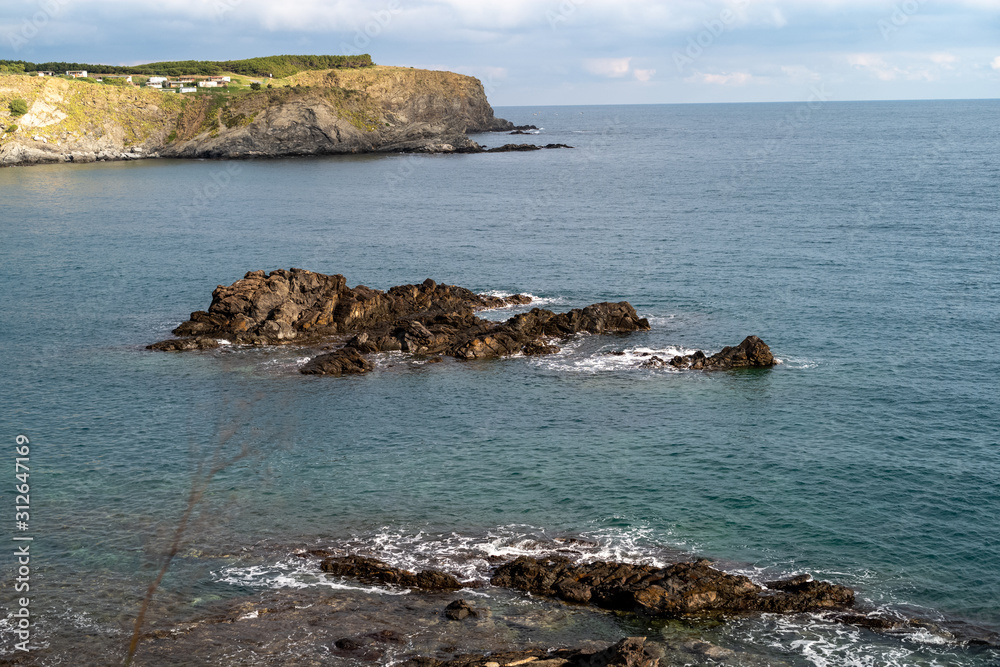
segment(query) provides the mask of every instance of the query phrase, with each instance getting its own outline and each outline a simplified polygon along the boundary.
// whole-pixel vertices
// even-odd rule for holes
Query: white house
[[[210,76],[206,78],[206,81],[224,82],[227,83],[231,82],[231,77],[227,76]]]
[[[212,88],[219,87],[218,82],[211,80],[204,80],[198,82],[198,86],[201,87]]]
[[[74,78],[85,78],[88,76],[88,72],[85,70],[80,71],[67,71],[65,75]]]
[[[180,87],[179,90],[180,93],[193,93],[197,92],[197,88],[195,87]]]
[[[48,76],[50,77],[55,75],[56,74],[52,71],[41,71],[37,72],[37,77],[43,77]]]
[[[167,77],[153,76],[148,78],[147,84],[151,84],[158,85],[163,83],[167,81]]]

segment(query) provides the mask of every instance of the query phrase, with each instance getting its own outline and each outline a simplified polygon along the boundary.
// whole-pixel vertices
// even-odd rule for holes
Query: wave
[[[593,374],[611,372],[628,371],[640,369],[660,373],[666,372],[675,373],[682,371],[668,366],[646,366],[656,357],[665,362],[676,356],[692,354],[695,350],[678,346],[669,346],[661,348],[635,347],[620,349],[611,349],[603,348],[595,353],[584,356],[577,354],[580,344],[586,337],[582,337],[564,346],[559,353],[533,359],[532,363],[541,368],[561,372],[589,373]]]

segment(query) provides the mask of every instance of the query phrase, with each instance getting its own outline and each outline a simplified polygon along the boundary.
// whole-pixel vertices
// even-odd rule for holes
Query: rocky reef
[[[172,332],[179,337],[150,345],[150,349],[168,351],[208,349],[219,346],[219,338],[243,345],[310,344],[330,343],[336,350],[315,357],[301,369],[304,374],[344,375],[367,372],[373,367],[363,354],[397,351],[420,355],[447,355],[462,360],[490,359],[517,354],[548,354],[559,350],[551,341],[583,332],[598,334],[649,330],[649,324],[628,302],[601,303],[559,314],[538,307],[500,323],[476,317],[475,311],[530,303],[531,298],[520,294],[507,297],[482,296],[462,287],[441,284],[429,279],[422,283],[397,286],[385,292],[364,286],[349,288],[343,275],[326,275],[298,269],[271,272],[255,271],[229,286],[217,286],[208,311],[198,311]]]
[[[491,581],[494,586],[505,587],[575,603],[587,603],[607,609],[643,613],[655,616],[676,616],[699,613],[790,613],[849,608],[855,602],[852,589],[830,583],[813,581],[809,575],[758,585],[745,576],[729,574],[711,567],[709,561],[683,562],[663,568],[625,563],[599,562],[576,564],[567,559],[521,557],[498,568]]]
[[[764,368],[776,365],[777,361],[766,344],[756,336],[749,336],[736,347],[725,347],[719,352],[710,356],[699,350],[690,355],[680,356],[674,356],[668,361],[654,355],[643,364],[648,367],[662,367],[669,366],[681,369],[704,370],[725,370],[751,368]]]
[[[464,361],[491,359],[516,355],[541,355],[559,352],[558,342],[579,333],[608,334],[650,330],[650,324],[627,302],[604,302],[560,313],[538,307],[500,322],[479,318],[476,311],[530,304],[531,298],[523,294],[503,297],[479,295],[465,288],[426,280],[422,283],[396,286],[385,292],[362,285],[350,289],[343,275],[328,275],[295,268],[288,270],[250,272],[231,285],[216,287],[208,310],[192,312],[190,319],[173,330],[174,338],[152,344],[149,349],[164,351],[206,350],[219,347],[222,341],[242,345],[277,345],[292,344],[321,347],[327,351],[314,357],[300,369],[303,374],[337,376],[366,373],[375,367],[366,355],[387,352],[402,352],[439,359],[443,354]],[[754,335],[735,347],[727,347],[710,358],[701,352],[667,361],[653,355],[644,365],[710,370],[768,367],[777,363],[766,344]]]
[[[715,568],[705,559],[662,567],[616,562],[577,563],[564,557],[538,558],[523,556],[498,566],[490,581],[490,585],[577,604],[587,604],[606,609],[662,617],[678,617],[695,614],[795,613],[850,609],[855,603],[855,593],[849,588],[827,582],[814,581],[808,574],[758,585],[745,576],[730,574]],[[447,573],[429,570],[417,574],[396,568],[375,559],[354,556],[326,558],[320,568],[330,574],[357,579],[366,583],[391,584],[428,590],[451,591],[466,585]]]

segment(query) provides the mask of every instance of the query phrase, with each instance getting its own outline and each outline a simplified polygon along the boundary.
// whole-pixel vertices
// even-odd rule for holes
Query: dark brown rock
[[[366,373],[374,369],[374,365],[354,348],[344,348],[339,350],[313,358],[300,369],[300,373],[307,374],[337,376]]]
[[[434,570],[426,570],[416,573],[396,568],[376,559],[356,556],[326,558],[320,565],[321,569],[331,575],[349,577],[369,584],[382,584],[436,591],[458,590],[463,586],[453,575]]]
[[[169,351],[173,352],[180,351],[206,350],[220,347],[219,341],[214,338],[203,336],[196,336],[196,337],[177,339],[171,339],[147,346],[147,349],[151,349],[161,351]]]
[[[229,286],[219,286],[214,290],[209,310],[193,312],[190,319],[173,330],[174,335],[184,338],[210,337],[227,339],[238,344],[277,344],[313,340],[319,337],[363,331],[388,324],[427,311],[470,313],[480,310],[530,303],[530,297],[519,295],[508,297],[481,296],[464,288],[437,283],[429,279],[418,285],[401,285],[384,292],[361,285],[350,289],[342,275],[327,275],[294,268],[269,272],[253,271]],[[162,346],[173,345],[172,349],[184,349],[183,344],[164,341]]]
[[[774,366],[777,362],[773,356],[768,346],[757,336],[749,336],[736,347],[727,347],[709,358],[701,350],[686,356],[675,356],[668,362],[671,366],[696,370],[724,370],[750,368],[765,368]]]
[[[527,355],[552,354],[560,350],[548,340],[585,332],[595,334],[649,330],[648,320],[639,317],[630,303],[600,303],[560,314],[536,308],[499,323],[478,318],[476,311],[531,303],[531,297],[519,294],[508,297],[484,296],[460,287],[437,283],[429,279],[418,285],[401,285],[384,292],[363,286],[348,288],[344,277],[293,269],[270,272],[251,272],[232,285],[216,287],[209,311],[198,311],[173,331],[179,338],[151,345],[150,349],[179,351],[219,345],[215,338],[226,338],[237,344],[265,345],[290,343],[319,345],[335,339],[337,346],[325,345],[324,350],[334,349],[309,361],[300,371],[305,374],[340,375],[366,373],[374,367],[364,354],[397,351],[435,358],[445,354],[463,360],[491,359],[523,353]],[[354,334],[344,343],[344,336]]]
[[[478,609],[473,607],[464,600],[460,599],[452,602],[446,607],[444,613],[446,617],[451,620],[463,620],[470,617],[475,618],[485,617],[489,615],[489,611],[485,609]]]
[[[491,581],[494,585],[577,603],[589,603],[604,608],[666,616],[711,612],[732,613],[762,612],[785,613],[847,608],[854,604],[854,592],[845,587],[816,581],[775,582],[776,588],[761,588],[745,576],[729,574],[713,568],[704,559],[691,563],[680,563],[664,568],[623,563],[599,562],[576,564],[563,558],[540,559],[522,557],[499,567]]]

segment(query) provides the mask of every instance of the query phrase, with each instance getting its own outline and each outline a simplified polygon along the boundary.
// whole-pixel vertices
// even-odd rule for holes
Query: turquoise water
[[[575,150],[464,156],[378,156],[227,163],[160,161],[0,170],[0,230],[5,278],[0,340],[5,388],[0,422],[11,460],[15,434],[31,437],[37,636],[53,655],[73,645],[117,644],[151,575],[150,564],[181,510],[195,463],[208,457],[231,423],[241,427],[223,451],[248,443],[253,454],[213,480],[206,513],[190,532],[190,546],[163,588],[168,614],[198,616],[183,601],[239,595],[292,578],[284,556],[297,547],[348,545],[408,564],[430,562],[474,575],[484,554],[530,551],[527,540],[584,535],[603,556],[664,560],[680,551],[710,556],[732,569],[761,576],[806,571],[852,586],[870,606],[996,631],[1000,628],[1000,411],[1000,271],[1000,137],[997,101],[756,105],[504,108],[497,115],[544,128],[535,141],[574,144]],[[425,366],[401,356],[382,357],[374,374],[350,379],[304,377],[295,371],[311,350],[239,350],[179,355],[146,352],[193,310],[207,308],[212,289],[252,270],[295,267],[345,275],[350,283],[383,288],[432,278],[482,291],[528,292],[556,311],[604,300],[628,300],[653,323],[650,333],[574,339],[555,357]],[[898,638],[840,631],[803,619],[742,621],[729,628],[730,640],[768,645],[794,664],[994,664],[997,654],[931,636]],[[762,337],[784,363],[771,371],[710,374],[640,369],[638,355],[734,345],[749,333]],[[514,138],[490,134],[479,139],[496,145]],[[272,578],[246,574],[268,563]],[[15,567],[5,553],[5,581]]]

